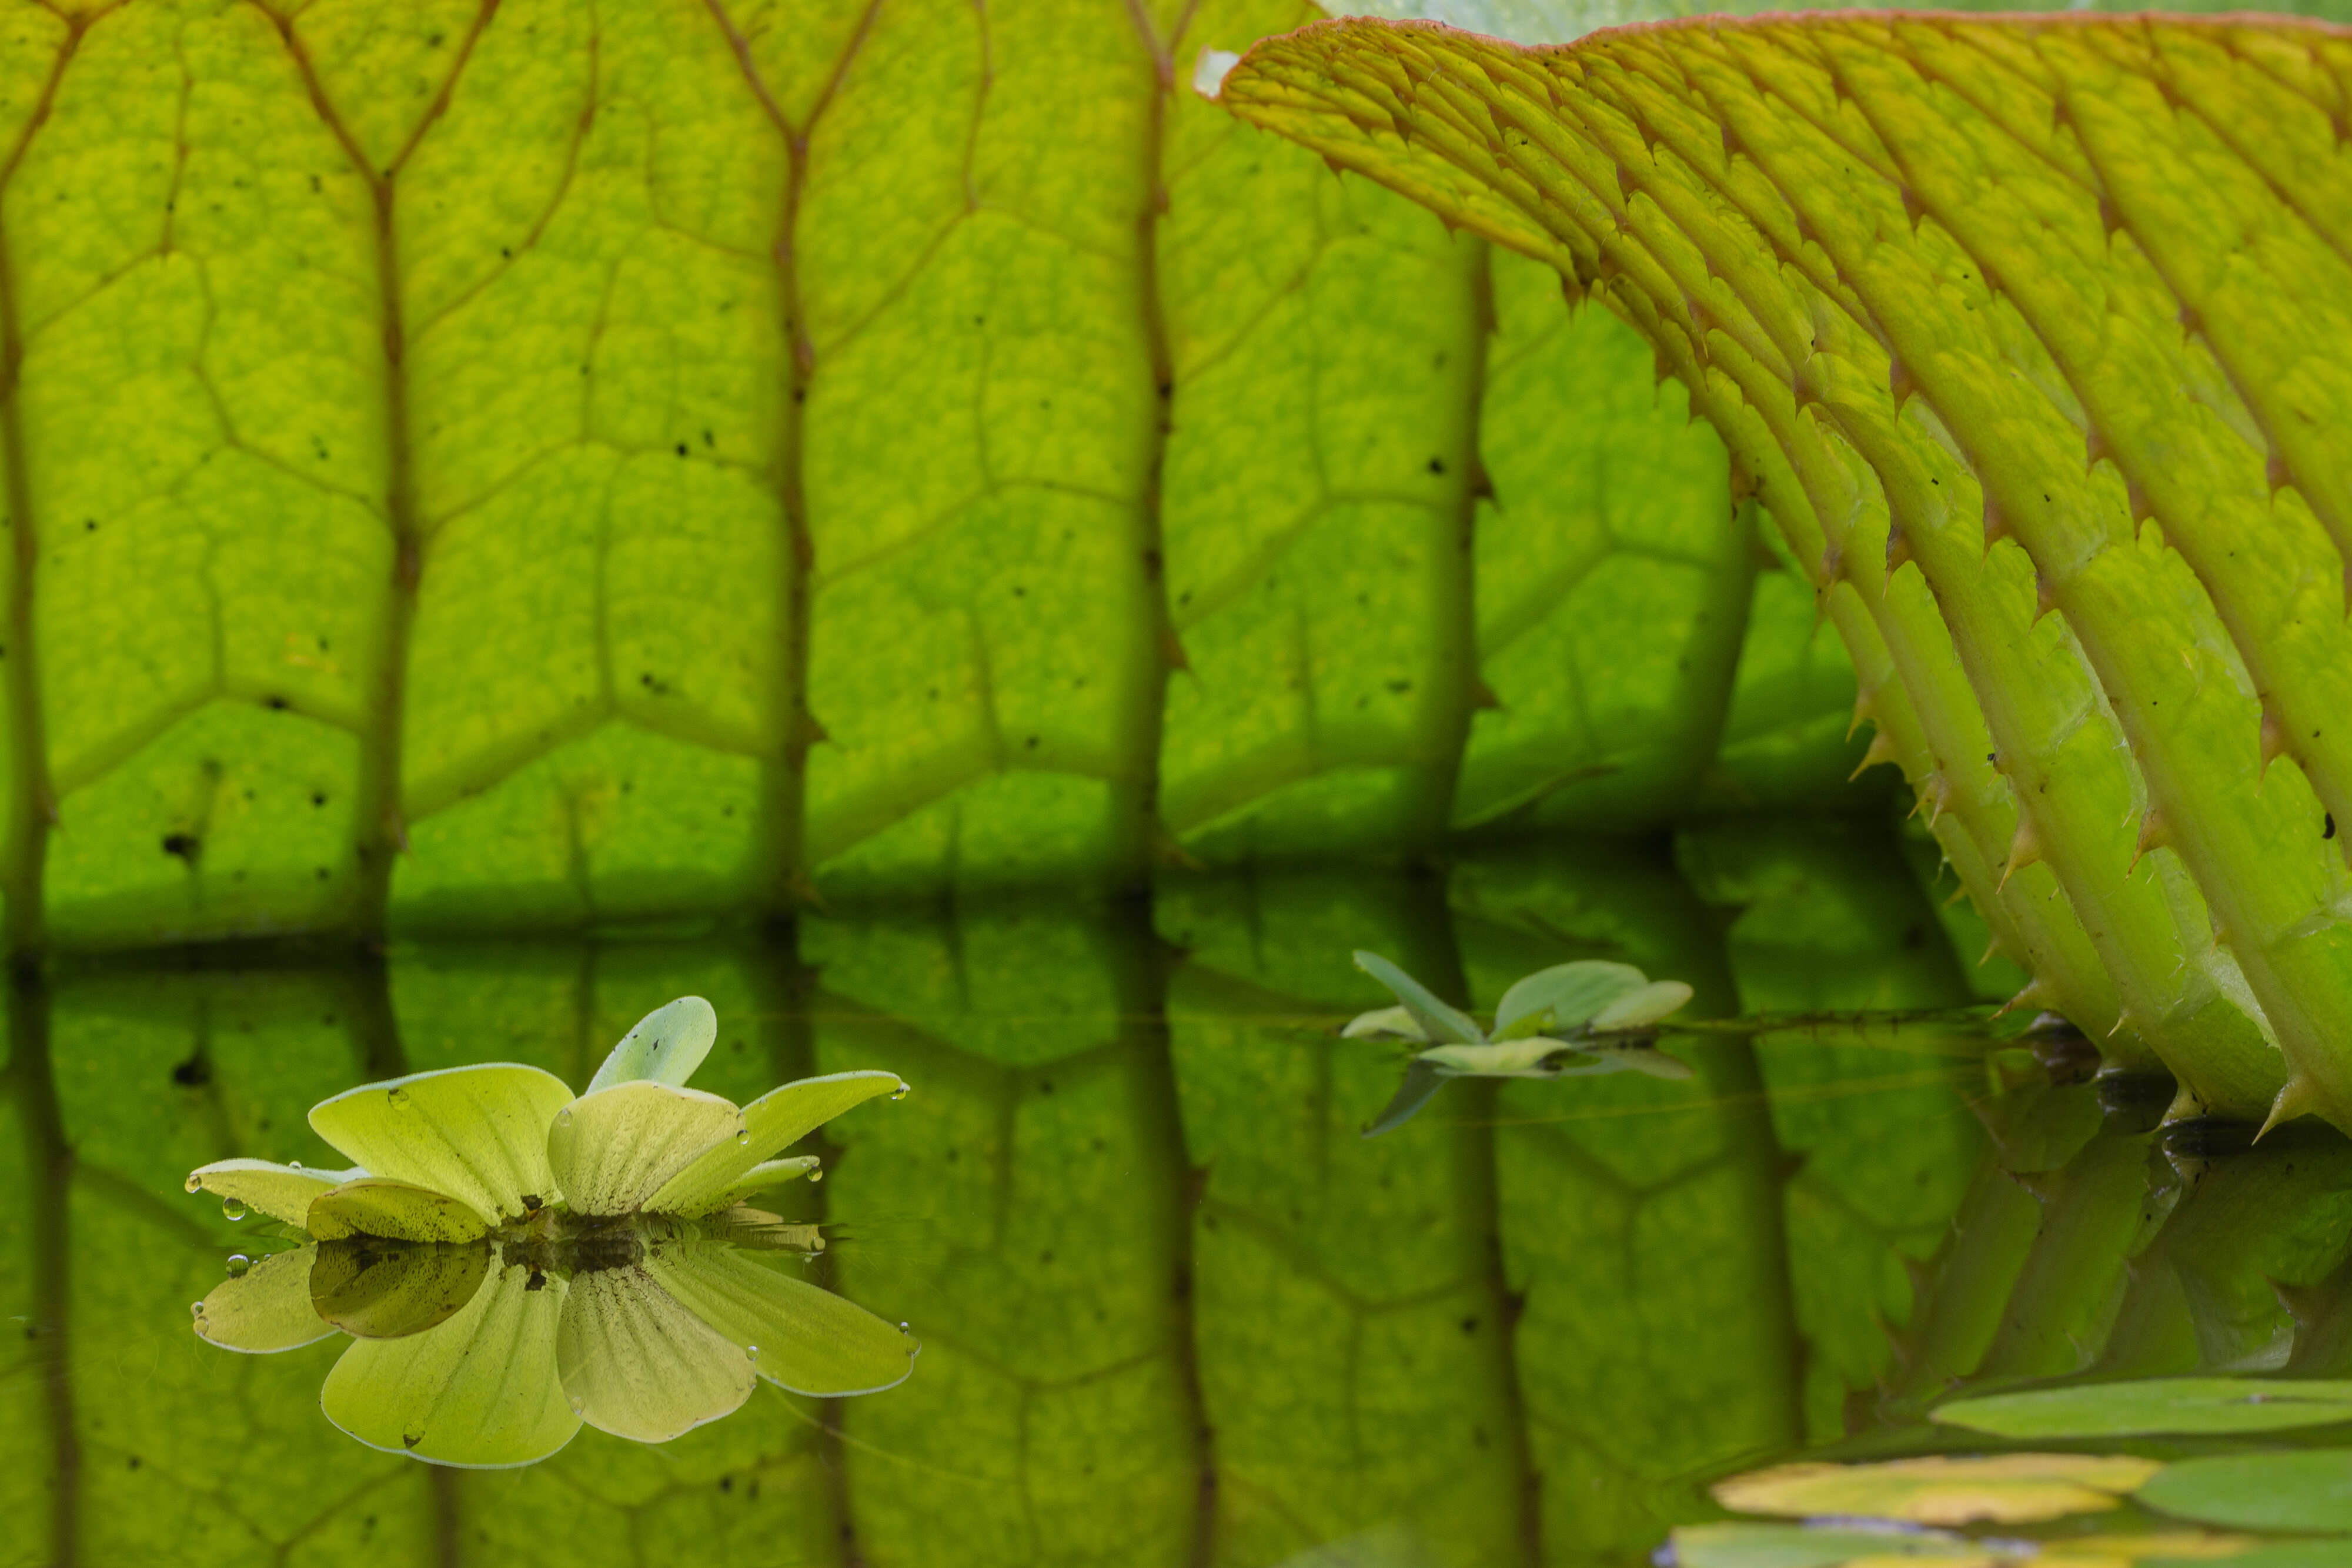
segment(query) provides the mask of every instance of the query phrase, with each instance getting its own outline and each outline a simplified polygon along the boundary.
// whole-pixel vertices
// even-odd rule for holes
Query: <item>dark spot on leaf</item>
[[[310,800],[314,808],[323,807],[327,802],[328,797],[324,791],[315,790],[310,794]]]
[[[172,1071],[173,1081],[181,1086],[193,1088],[204,1086],[211,1081],[210,1070],[201,1051],[177,1065]]]
[[[1470,1316],[1463,1319],[1460,1323],[1461,1331],[1466,1334],[1475,1333],[1478,1324],[1478,1319],[1475,1316]]]
[[[161,842],[163,852],[181,858],[192,865],[196,860],[200,848],[200,841],[193,835],[174,832],[164,836]]]
[[[404,1448],[413,1449],[421,1442],[423,1434],[413,1435],[404,1434],[402,1438]]]
[[[1034,749],[1038,747],[1040,740],[1039,737],[1033,735],[1026,737],[1025,744],[1026,748]]]
[[[85,519],[85,527],[87,531],[95,532],[99,525],[94,518]]]
[[[675,446],[676,455],[681,458],[688,457],[689,450],[688,444],[684,442],[679,442]]]
[[[1442,475],[1446,471],[1442,458],[1433,456],[1430,459],[1427,466],[1430,473],[1433,475]]]
[[[278,695],[272,695],[264,698],[264,706],[273,711],[284,711],[289,706],[287,699]]]
[[[2336,826],[2332,812],[2324,814],[2324,824],[2323,840],[2332,840],[2336,833]]]

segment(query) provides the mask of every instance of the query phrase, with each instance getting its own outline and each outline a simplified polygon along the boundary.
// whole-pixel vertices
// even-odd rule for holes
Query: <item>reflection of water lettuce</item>
[[[649,1216],[553,1239],[520,1229],[460,1245],[355,1239],[320,1241],[269,1257],[214,1290],[195,1309],[195,1332],[222,1347],[257,1354],[295,1348],[341,1331],[355,1340],[327,1375],[321,1408],[340,1428],[370,1446],[452,1466],[487,1468],[531,1464],[562,1448],[583,1424],[636,1441],[663,1442],[740,1407],[761,1377],[799,1395],[842,1396],[876,1392],[905,1380],[918,1347],[911,1336],[852,1302],[779,1270],[820,1244],[807,1228],[684,1221]]]
[[[228,1349],[261,1353],[289,1349],[342,1329],[357,1339],[329,1376],[321,1401],[331,1419],[363,1442],[443,1463],[477,1467],[528,1464],[562,1448],[583,1422],[639,1441],[662,1441],[740,1406],[760,1376],[810,1396],[867,1393],[904,1380],[917,1345],[903,1330],[748,1254],[741,1241],[819,1243],[740,1205],[749,1196],[815,1170],[815,1157],[776,1158],[784,1148],[856,1103],[907,1086],[888,1071],[853,1071],[791,1082],[744,1106],[684,1086],[716,1040],[716,1016],[706,1000],[686,997],[647,1016],[614,1050],[582,1096],[538,1068],[495,1063],[423,1073],[353,1089],[312,1107],[312,1127],[360,1166],[338,1172],[236,1158],[199,1167],[185,1185],[218,1195],[234,1218],[252,1208],[304,1231],[308,1243],[224,1283],[196,1307],[196,1332]]]

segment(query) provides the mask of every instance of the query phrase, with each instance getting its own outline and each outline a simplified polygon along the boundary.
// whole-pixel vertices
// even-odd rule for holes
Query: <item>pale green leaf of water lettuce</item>
[[[446,1321],[470,1302],[487,1277],[494,1256],[489,1245],[401,1244],[370,1237],[319,1246],[310,1276],[310,1304],[317,1315],[358,1338],[397,1338],[426,1331]]]
[[[2226,1455],[2188,1459],[2167,1466],[2137,1489],[2139,1502],[2168,1514],[2224,1528],[2292,1531],[2352,1532],[2352,1451],[2320,1449]]]
[[[324,1170],[247,1158],[233,1158],[211,1163],[191,1173],[187,1179],[187,1191],[202,1190],[299,1228],[305,1225],[311,1202],[326,1190],[366,1174],[362,1169]]]
[[[649,1080],[675,1086],[684,1086],[709,1054],[717,1038],[718,1018],[710,1003],[699,996],[679,998],[647,1015],[629,1030],[599,1068],[584,1092],[591,1093],[627,1080]]]
[[[1717,1483],[1711,1490],[1718,1503],[1738,1511],[1790,1517],[1862,1517],[1944,1525],[1985,1521],[2013,1523],[2057,1519],[2071,1514],[2110,1511],[2162,1468],[2159,1461],[2129,1457],[2042,1453],[2011,1453],[1992,1456],[1930,1456],[1871,1463],[1798,1462],[1745,1474]]]
[[[730,1206],[740,1191],[737,1184],[756,1167],[843,1113],[878,1095],[904,1093],[908,1085],[894,1072],[862,1069],[802,1080],[780,1086],[742,1107],[743,1140],[723,1140],[672,1176],[649,1198],[647,1207],[661,1211],[698,1217]]]
[[[1930,1414],[1935,1421],[2012,1438],[2105,1437],[2139,1435],[2253,1432],[2352,1422],[2352,1381],[2253,1378],[2173,1378],[2090,1384],[1958,1399],[1937,1406]]]
[[[802,1267],[794,1258],[768,1260],[727,1249],[687,1245],[664,1249],[646,1260],[646,1272],[698,1319],[710,1326],[757,1375],[793,1393],[821,1396],[868,1394],[895,1386],[911,1375],[919,1345],[912,1335],[855,1302],[786,1272]]]
[[[1564,1032],[1580,1027],[1621,996],[1640,990],[1648,977],[1633,967],[1603,960],[1580,960],[1542,969],[1513,984],[1496,1004],[1493,1037],[1500,1041],[1542,1032]]]
[[[507,1265],[497,1270],[463,1309],[431,1331],[398,1338],[355,1340],[326,1378],[319,1401],[328,1418],[352,1437],[373,1448],[458,1468],[502,1468],[532,1464],[570,1443],[583,1422],[566,1400],[558,1373],[557,1333],[566,1291],[562,1280]]]
[[[272,1354],[312,1343],[337,1332],[337,1325],[321,1318],[312,1303],[311,1273],[315,1245],[259,1259],[244,1275],[226,1280],[205,1296],[194,1313],[194,1332],[208,1342],[225,1349],[249,1354]]]
[[[1658,980],[1618,997],[1601,1008],[1591,1019],[1588,1026],[1596,1032],[1641,1029],[1662,1020],[1687,1004],[1695,994],[1691,986],[1679,980]]]
[[[762,1162],[715,1195],[697,1201],[689,1212],[689,1218],[721,1212],[783,1183],[809,1176],[820,1167],[820,1158],[814,1155],[803,1155]]]
[[[429,1071],[352,1089],[320,1103],[309,1113],[313,1130],[372,1173],[445,1193],[492,1220],[519,1218],[528,1212],[525,1197],[551,1202],[559,1191],[548,1157],[549,1129],[573,1095],[562,1080],[534,1067],[495,1063]]]
[[[1566,1049],[1560,1041],[1542,1038],[1516,1040],[1488,1044],[1449,1045],[1434,1047],[1418,1053],[1415,1061],[1461,1075],[1511,1076],[1536,1073],[1544,1059],[1560,1053]]]
[[[1439,999],[1430,989],[1388,959],[1377,954],[1358,949],[1353,956],[1356,966],[1389,989],[1420,1026],[1426,1038],[1441,1042],[1470,1044],[1484,1043],[1485,1034],[1469,1016]]]
[[[330,1241],[357,1236],[375,1236],[422,1243],[463,1243],[481,1238],[490,1227],[480,1214],[445,1194],[386,1177],[366,1176],[340,1185],[320,1195],[310,1205],[304,1226],[314,1240]]]
[[[1409,1121],[1444,1086],[1448,1076],[1435,1065],[1419,1058],[1407,1065],[1402,1082],[1388,1103],[1362,1132],[1367,1139],[1389,1132]]]
[[[730,1147],[741,1149],[748,1135],[746,1113],[720,1096],[639,1078],[582,1096],[556,1113],[546,1137],[548,1161],[565,1202],[578,1215],[604,1216],[634,1213],[667,1184],[713,1152]]]
[[[565,1294],[557,1335],[557,1365],[564,1393],[587,1425],[635,1442],[661,1443],[737,1410],[757,1385],[752,1356],[675,1298],[649,1269],[632,1265],[581,1273],[573,1278]]]
[[[1360,1013],[1341,1030],[1343,1038],[1394,1038],[1425,1041],[1430,1039],[1408,1008],[1399,1005]]]

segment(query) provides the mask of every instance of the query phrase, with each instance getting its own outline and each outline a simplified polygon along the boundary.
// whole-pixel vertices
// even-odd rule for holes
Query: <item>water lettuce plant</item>
[[[1428,25],[1326,22],[1255,47],[1220,87],[1229,110],[1413,198],[1453,224],[1552,266],[1569,291],[1630,321],[1732,449],[1738,493],[1758,495],[1856,662],[1874,758],[1897,762],[2000,949],[2032,971],[2027,1000],[2063,1010],[2124,1066],[2163,1064],[2183,1086],[2182,1112],[2277,1122],[2313,1111],[2352,1127],[2352,637],[2344,561],[2352,558],[2352,194],[2342,154],[2352,93],[2352,33],[2279,17],[1979,17],[1844,13],[1751,20],[1712,18],[1595,34],[1564,48],[1528,49]]]
[[[905,1329],[787,1271],[823,1243],[813,1232],[746,1209],[724,1223],[645,1217],[596,1231],[480,1238],[467,1243],[396,1243],[368,1237],[314,1242],[268,1256],[215,1288],[194,1306],[195,1333],[215,1345],[253,1354],[291,1350],[341,1332],[352,1341],[324,1379],[320,1406],[333,1425],[369,1446],[433,1463],[480,1469],[533,1464],[559,1450],[585,1425],[636,1442],[661,1443],[741,1407],[761,1378],[801,1396],[840,1396],[881,1391],[909,1376],[918,1345]]]
[[[1341,1030],[1347,1038],[1393,1038],[1417,1042],[1396,1095],[1363,1133],[1370,1138],[1408,1122],[1451,1077],[1536,1078],[1596,1075],[1633,1070],[1678,1081],[1691,1077],[1688,1066],[1648,1046],[1653,1026],[1688,1003],[1694,991],[1683,981],[1650,981],[1639,968],[1621,963],[1586,959],[1548,967],[1513,983],[1498,1001],[1490,1033],[1385,957],[1359,949],[1353,956],[1356,966],[1388,988],[1398,998],[1396,1006],[1360,1014]]]
[[[364,1442],[439,1463],[479,1467],[532,1463],[561,1448],[583,1424],[656,1443],[740,1406],[760,1376],[813,1396],[869,1392],[904,1380],[916,1348],[911,1337],[854,1303],[743,1256],[745,1238],[780,1238],[814,1251],[822,1242],[740,1205],[756,1193],[819,1172],[817,1156],[775,1157],[814,1128],[874,1096],[908,1092],[897,1074],[868,1070],[796,1081],[742,1106],[685,1086],[716,1040],[716,1010],[697,996],[655,1009],[622,1038],[579,1096],[542,1069],[499,1062],[421,1073],[348,1090],[311,1108],[312,1128],[361,1166],[333,1172],[240,1158],[214,1162],[190,1174],[186,1189],[215,1194],[233,1218],[257,1211],[303,1234],[299,1249],[269,1256],[196,1303],[195,1333],[219,1345],[249,1353],[290,1349],[342,1330],[358,1340],[326,1379],[321,1406],[334,1423]]]
[[[322,1241],[360,1235],[421,1242],[466,1243],[495,1231],[648,1213],[692,1218],[720,1212],[765,1189],[817,1172],[817,1156],[775,1156],[831,1118],[878,1094],[904,1095],[908,1088],[895,1073],[862,1070],[788,1082],[743,1106],[684,1085],[716,1040],[716,1013],[703,998],[684,997],[646,1016],[616,1045],[581,1095],[541,1068],[494,1062],[425,1072],[352,1089],[312,1106],[309,1121],[323,1139],[360,1165],[334,1172],[236,1157],[207,1164],[188,1175],[186,1190],[215,1193],[236,1216],[257,1210]]]

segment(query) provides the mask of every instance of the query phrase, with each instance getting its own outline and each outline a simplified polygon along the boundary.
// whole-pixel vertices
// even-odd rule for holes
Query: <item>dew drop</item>
[[[184,1189],[187,1193],[194,1194],[201,1190],[203,1184],[201,1177],[196,1175],[190,1175],[184,1184]]]
[[[244,1254],[230,1254],[226,1260],[226,1271],[229,1278],[243,1278],[250,1270],[254,1260]]]
[[[761,1353],[760,1346],[755,1343],[747,1345],[746,1350],[748,1359],[755,1363],[759,1360]]]
[[[748,1145],[750,1139],[748,1129],[739,1131],[736,1141],[740,1145]]]
[[[820,1166],[811,1168],[807,1179],[812,1183],[821,1182],[824,1178],[824,1169]]]
[[[901,1321],[898,1325],[901,1333],[910,1333],[910,1323],[905,1321]]]
[[[574,1396],[568,1398],[570,1406],[575,1414],[584,1413],[585,1401],[584,1397]]]
[[[226,1218],[232,1221],[241,1220],[247,1214],[247,1206],[241,1200],[233,1197],[223,1199],[223,1212]]]
[[[905,1099],[910,1091],[910,1086],[902,1082],[897,1090],[892,1092],[890,1097],[894,1102]]]
[[[288,1162],[290,1169],[299,1170],[304,1168],[302,1162],[298,1159]]]
[[[387,1096],[389,1103],[396,1108],[405,1109],[411,1104],[412,1097],[404,1088],[396,1087],[390,1090]]]
[[[191,1312],[194,1318],[200,1322],[204,1320],[205,1315],[205,1306],[204,1301],[200,1300],[191,1304]]]
[[[559,1112],[556,1120],[556,1125],[569,1127],[573,1120],[572,1110],[568,1107]]]

